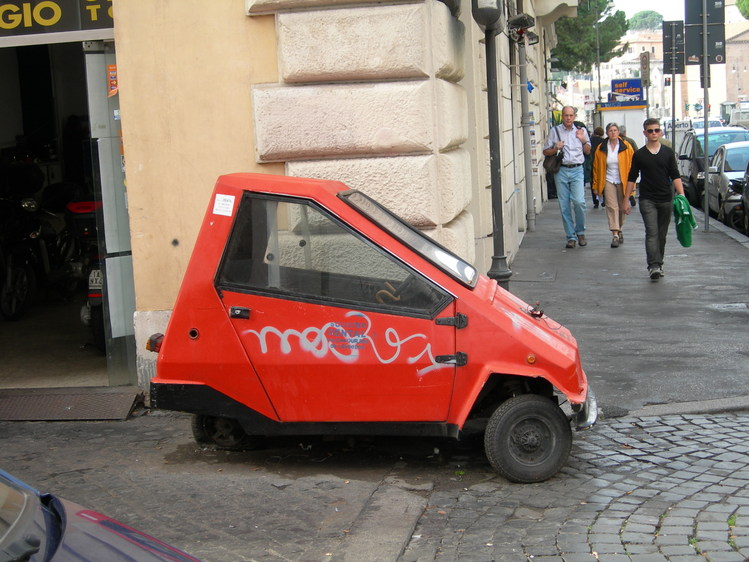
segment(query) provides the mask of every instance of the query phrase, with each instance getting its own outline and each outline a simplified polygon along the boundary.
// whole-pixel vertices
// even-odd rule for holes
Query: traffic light
[[[669,77],[665,77],[665,86],[670,86],[671,84],[671,78]]]

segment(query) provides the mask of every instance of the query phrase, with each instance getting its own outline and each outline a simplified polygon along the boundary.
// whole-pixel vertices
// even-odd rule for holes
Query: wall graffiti
[[[395,328],[389,327],[385,329],[383,337],[376,339],[371,319],[364,313],[357,311],[351,311],[345,314],[346,322],[328,322],[319,327],[312,326],[299,330],[291,328],[281,330],[273,326],[265,326],[259,331],[248,329],[242,334],[251,334],[258,338],[261,353],[266,354],[270,351],[269,342],[277,339],[280,351],[284,354],[290,354],[295,346],[319,359],[326,357],[330,353],[343,363],[353,363],[357,361],[362,351],[369,348],[380,363],[389,364],[397,360],[403,354],[406,362],[411,365],[426,357],[430,363],[416,373],[422,375],[437,369],[449,367],[452,365],[437,363],[432,353],[431,344],[425,334],[417,333],[402,337]],[[408,349],[416,349],[416,353],[409,354],[404,348],[408,342],[415,342]]]

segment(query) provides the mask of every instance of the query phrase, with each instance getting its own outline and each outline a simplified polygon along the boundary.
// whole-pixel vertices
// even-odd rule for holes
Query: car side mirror
[[[717,174],[719,171],[717,167],[715,166],[709,166],[708,171],[711,174]]]
[[[730,189],[735,193],[739,194],[743,194],[744,190],[745,184],[744,180],[740,179],[734,179],[730,181]]]
[[[686,154],[682,154],[677,158],[680,160],[691,160],[691,158]]]

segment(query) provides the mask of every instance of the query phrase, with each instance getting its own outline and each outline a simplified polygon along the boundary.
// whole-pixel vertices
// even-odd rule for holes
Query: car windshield
[[[717,149],[722,145],[728,143],[749,140],[749,130],[744,131],[720,132],[708,132],[708,142],[709,156],[712,157]],[[697,145],[697,156],[703,156],[704,154],[702,146],[703,135],[701,133],[696,135]]]
[[[470,287],[474,287],[478,279],[478,272],[473,266],[440,245],[433,240],[417,230],[372,199],[357,190],[348,190],[337,195],[352,207],[371,220],[430,262],[453,277],[461,283]]]

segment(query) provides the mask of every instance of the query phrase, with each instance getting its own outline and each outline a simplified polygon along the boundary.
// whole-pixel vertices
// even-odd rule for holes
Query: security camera
[[[525,13],[521,13],[516,15],[509,18],[507,24],[510,29],[527,29],[535,25],[535,21],[533,17]]]

